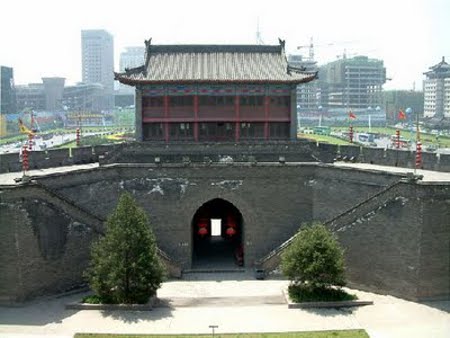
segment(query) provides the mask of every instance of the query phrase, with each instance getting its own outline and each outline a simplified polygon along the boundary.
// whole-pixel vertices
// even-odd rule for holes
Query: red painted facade
[[[177,85],[169,85],[163,88],[155,89],[150,87],[144,88],[141,96],[143,141],[188,141],[192,142],[217,141],[227,141],[236,142],[248,140],[273,140],[290,138],[291,112],[291,95],[293,91],[288,87],[280,88],[280,86],[272,88],[268,85],[248,89],[244,86],[240,89],[216,86],[211,89],[199,88],[188,90],[184,93],[177,89]]]

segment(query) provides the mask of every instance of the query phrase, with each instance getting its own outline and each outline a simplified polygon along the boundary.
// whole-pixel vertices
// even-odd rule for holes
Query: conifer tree
[[[128,193],[123,193],[120,198],[117,207],[107,220],[105,235],[93,244],[91,251],[91,263],[86,273],[91,288],[100,298],[103,303],[146,303],[151,296],[155,295],[163,280],[164,270],[158,256],[155,237],[150,227],[146,213],[136,203],[132,196]]]

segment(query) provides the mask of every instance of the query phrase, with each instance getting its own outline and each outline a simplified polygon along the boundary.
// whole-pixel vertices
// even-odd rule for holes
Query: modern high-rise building
[[[144,65],[145,47],[126,47],[124,53],[123,51],[120,55],[120,65],[119,63],[120,72],[124,72],[126,68],[132,68]]]
[[[42,78],[43,83],[31,83],[27,85],[22,85],[16,86],[17,109],[20,111],[32,110],[38,112],[58,112],[65,111],[79,113],[99,113],[103,110],[104,100],[104,89],[102,85],[98,83],[89,84],[81,83],[71,86],[64,86],[65,78],[51,77],[53,78]]]
[[[46,111],[46,97],[45,88],[43,83],[30,83],[26,85],[17,85],[16,88],[17,110],[20,111],[26,111],[30,110],[37,111]]]
[[[324,103],[328,110],[341,108],[344,109],[366,109],[369,107],[377,107],[382,106],[382,87],[386,80],[386,70],[382,60],[371,59],[366,56],[359,56],[351,58],[346,58],[345,55],[342,59],[331,62],[321,67],[319,73],[319,77],[323,91],[327,93],[327,98]]]
[[[16,104],[14,84],[13,69],[9,67],[0,66],[0,114],[10,114],[16,112]]]
[[[316,112],[321,105],[321,101],[320,88],[318,85],[318,81],[314,81],[306,83],[302,83],[297,86],[297,110],[299,113],[304,112]],[[290,66],[310,72],[317,72],[318,70],[317,62],[308,58],[305,58],[301,55],[288,55],[288,62]]]
[[[425,73],[426,79],[423,86],[424,90],[424,117],[435,117],[439,118],[446,117],[450,117],[450,65],[445,62],[445,58],[443,57],[441,62],[431,67],[429,71]]]
[[[120,54],[119,67],[120,72],[125,72],[125,69],[129,69],[141,66],[144,64],[145,51],[145,47],[138,47],[135,46],[131,47],[126,47],[124,51]],[[116,106],[123,106],[125,102],[127,105],[134,104],[134,97],[135,91],[133,87],[128,85],[120,84],[115,94]]]
[[[87,84],[100,83],[104,89],[104,110],[112,109],[114,105],[114,55],[113,36],[105,30],[82,30],[81,34],[82,42],[82,81]]]
[[[71,86],[67,86],[64,88],[63,99],[63,105],[65,110],[69,112],[82,113],[97,113],[101,112],[102,108],[102,104],[103,86],[99,84],[90,84],[81,83]]]
[[[51,112],[58,111],[62,111],[62,102],[64,90],[65,78],[57,77],[46,77],[42,78],[44,89],[46,101],[46,110]]]

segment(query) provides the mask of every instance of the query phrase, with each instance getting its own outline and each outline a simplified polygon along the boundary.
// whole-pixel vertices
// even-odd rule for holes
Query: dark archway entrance
[[[192,267],[202,269],[227,269],[236,268],[244,265],[243,238],[243,219],[241,214],[237,208],[232,204],[222,199],[216,198],[202,205],[195,214],[192,221],[193,243],[193,248]]]

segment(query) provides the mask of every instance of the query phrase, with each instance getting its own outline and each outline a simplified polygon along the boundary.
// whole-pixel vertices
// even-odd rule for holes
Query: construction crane
[[[260,31],[259,22],[259,17],[257,17],[257,23],[256,40],[256,44],[259,45],[264,45],[264,43],[262,39],[262,36]]]
[[[313,37],[310,37],[310,43],[307,45],[303,45],[297,46],[297,50],[299,50],[303,48],[309,48],[309,59],[310,61],[314,61],[314,48]],[[325,44],[325,47],[326,46],[333,45],[333,43],[329,43],[331,44]],[[318,46],[324,46],[324,45],[315,45]]]
[[[30,113],[30,128],[26,130],[28,130],[34,134],[41,132],[41,129],[37,120],[35,116],[35,112],[30,108],[25,108],[22,112],[23,115]],[[25,133],[21,131],[25,129],[21,128],[20,130],[21,126],[26,128],[24,124],[22,119],[19,119],[19,130],[23,133]]]
[[[344,44],[348,44],[358,42],[356,41],[348,41],[334,42],[319,44],[314,44],[313,39],[313,37],[310,37],[310,43],[307,45],[301,45],[297,46],[297,50],[299,50],[303,48],[309,48],[309,61],[314,61],[315,54],[314,53],[314,47],[324,47],[335,46]]]
[[[23,134],[32,135],[34,135],[34,132],[24,124],[22,119],[20,118],[19,117],[18,122],[19,132]]]
[[[345,48],[342,54],[340,54],[336,55],[336,58],[339,59],[346,59],[348,57],[352,57],[357,55],[360,53],[347,53],[347,51]]]

